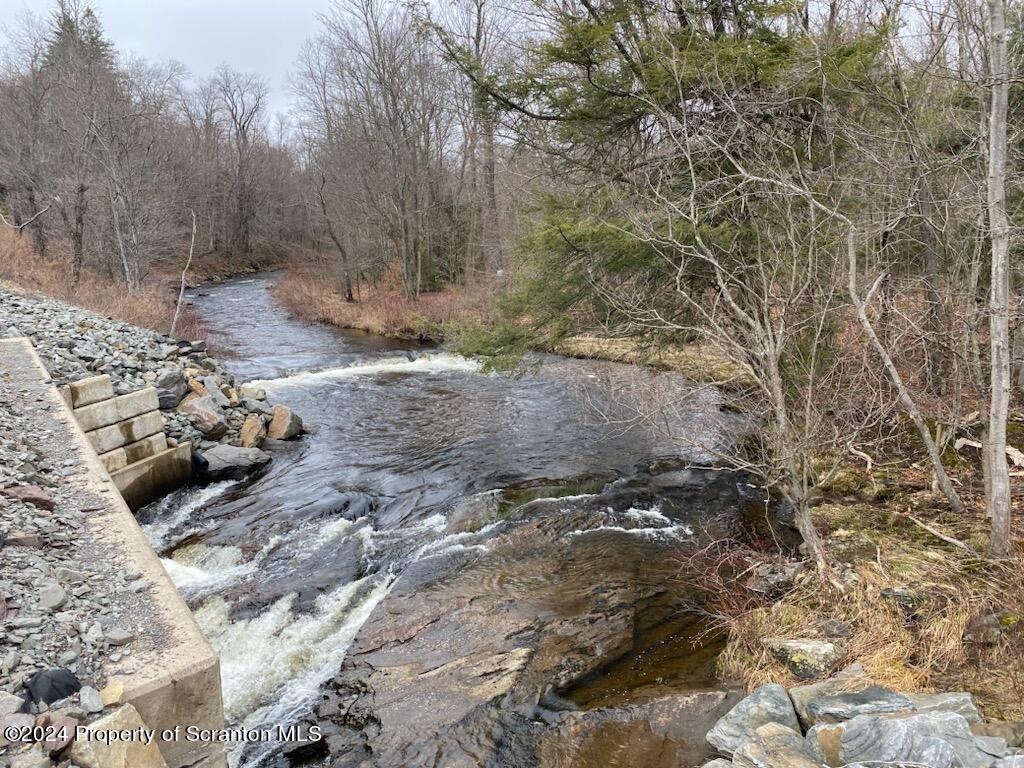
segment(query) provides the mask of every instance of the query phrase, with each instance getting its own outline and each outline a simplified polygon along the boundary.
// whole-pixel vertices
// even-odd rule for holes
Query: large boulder
[[[829,765],[847,765],[853,763],[880,763],[889,764],[910,763],[937,768],[989,768],[997,759],[1006,755],[1005,741],[974,737],[966,720],[958,714],[945,712],[932,712],[901,717],[862,715],[843,723],[815,725],[807,734],[807,746],[815,758]]]
[[[860,691],[829,694],[811,700],[806,706],[808,722],[817,723],[834,723],[849,720],[861,715],[884,715],[915,712],[916,708],[910,699],[906,696],[878,686],[871,686]]]
[[[765,684],[741,701],[713,726],[706,736],[708,743],[725,754],[733,754],[748,736],[761,726],[772,723],[779,724],[799,733],[800,727],[794,708],[785,688],[777,684]]]
[[[815,720],[808,710],[808,703],[820,697],[838,693],[863,690],[871,685],[872,681],[858,662],[844,669],[828,680],[793,687],[789,689],[789,694],[801,724],[805,730],[815,724]]]
[[[951,712],[962,715],[971,724],[982,724],[984,720],[974,703],[972,694],[964,692],[949,692],[945,693],[925,694],[905,694],[918,712]]]
[[[186,399],[177,409],[188,416],[197,429],[209,439],[216,440],[225,435],[229,428],[223,412],[210,396],[203,396],[192,399]]]
[[[221,444],[201,453],[208,464],[204,472],[206,480],[241,479],[249,473],[265,465],[271,460],[271,456],[265,452],[253,447],[247,448]]]
[[[84,768],[168,768],[154,739],[148,743],[136,736],[147,726],[134,707],[127,703],[110,714],[95,721],[86,727],[86,733],[78,737],[72,745],[69,756],[72,762]],[[136,734],[134,738],[129,737],[123,740],[109,738],[112,733]],[[90,740],[88,732],[95,732],[97,737]],[[105,738],[97,738],[101,733]]]
[[[242,447],[259,447],[263,439],[267,434],[267,430],[263,419],[258,414],[250,413],[245,418],[240,430],[240,440]]]
[[[777,723],[768,723],[757,728],[735,751],[732,762],[733,768],[821,768],[820,763],[807,753],[803,737],[799,732]]]
[[[790,639],[766,638],[761,642],[800,679],[813,679],[823,677],[829,674],[844,655],[843,651],[833,642],[811,639]]]
[[[176,367],[169,367],[161,370],[154,382],[157,392],[159,406],[161,410],[168,410],[177,407],[188,391],[187,381],[181,369]]]
[[[300,434],[303,430],[303,423],[300,417],[286,406],[278,404],[273,407],[273,416],[267,430],[268,437],[280,440],[287,440]]]

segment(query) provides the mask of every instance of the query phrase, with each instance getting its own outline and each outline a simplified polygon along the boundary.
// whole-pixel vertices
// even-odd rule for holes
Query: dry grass
[[[707,346],[693,345],[682,347],[646,347],[637,338],[578,335],[566,338],[557,343],[553,351],[571,357],[606,360],[651,366],[660,369],[678,371],[692,381],[717,384],[728,387],[746,387],[752,384],[751,375],[740,366],[728,360],[717,351]]]
[[[274,294],[290,311],[306,320],[331,324],[339,327],[356,329],[396,338],[410,338],[441,341],[444,326],[469,320],[480,321],[489,317],[492,310],[492,293],[485,287],[473,289],[454,289],[422,294],[416,299],[405,296],[394,277],[375,287],[361,290],[358,302],[347,302],[335,282],[309,268],[301,269],[296,268],[288,271],[274,286]]]
[[[155,279],[137,291],[129,293],[120,282],[84,269],[78,284],[73,283],[70,269],[66,261],[58,259],[42,259],[32,249],[27,239],[6,228],[0,228],[0,283],[5,289],[28,294],[42,294],[94,312],[98,314],[164,333],[168,332],[173,317],[176,294],[165,280]],[[202,338],[202,330],[194,314],[183,310],[175,334],[183,338]]]
[[[845,663],[860,662],[875,683],[900,691],[963,690],[972,692],[985,715],[997,719],[1024,719],[1024,633],[1014,626],[1024,614],[1024,558],[995,562],[947,544],[910,521],[906,511],[944,534],[974,544],[984,542],[987,522],[982,515],[960,518],[937,507],[919,509],[918,498],[931,499],[927,492],[888,502],[885,506],[861,504],[826,504],[816,509],[816,523],[827,532],[830,552],[854,568],[858,581],[843,591],[825,591],[811,577],[775,603],[759,607],[729,621],[730,640],[719,661],[722,674],[751,688],[769,681],[795,685],[798,681],[762,644],[764,637],[823,638],[822,621],[833,620],[847,624],[852,634],[842,642],[847,654]],[[994,643],[972,642],[964,637],[971,622],[1000,610],[1006,630]],[[886,590],[908,590],[914,597],[912,605],[886,595]]]

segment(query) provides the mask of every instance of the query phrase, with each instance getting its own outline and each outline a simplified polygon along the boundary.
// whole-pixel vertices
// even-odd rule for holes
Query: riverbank
[[[0,288],[14,292],[39,295],[62,301],[96,313],[159,333],[169,333],[174,317],[186,255],[178,262],[166,258],[152,264],[142,286],[129,293],[121,279],[87,264],[76,282],[67,260],[58,256],[42,257],[35,252],[27,238],[8,228],[0,227]],[[286,259],[288,254],[276,251],[266,251],[241,261],[219,252],[195,254],[186,276],[186,283],[191,286],[210,280],[222,280],[236,275],[256,273],[279,267]],[[186,302],[178,316],[175,332],[179,338],[205,339],[205,331]]]
[[[348,302],[329,280],[303,269],[289,269],[277,280],[273,289],[274,296],[295,315],[309,321],[368,332],[391,338],[444,343],[470,325],[493,326],[498,320],[498,284],[425,293],[415,300],[405,296],[397,285],[365,290],[356,302]],[[750,387],[751,379],[748,373],[711,348],[699,346],[649,346],[632,338],[581,334],[562,339],[553,345],[541,345],[536,349],[569,357],[620,362],[680,373],[693,381],[733,388]]]
[[[840,576],[841,588],[824,588],[804,564],[790,568],[756,564],[742,583],[722,584],[716,602],[730,639],[718,663],[722,675],[742,681],[748,691],[769,681],[791,686],[807,677],[806,660],[786,646],[787,642],[834,645],[825,662],[810,668],[811,677],[826,676],[845,664],[860,663],[873,683],[905,692],[970,691],[984,715],[995,720],[1024,721],[1024,560],[1018,555],[1003,561],[986,557],[988,519],[981,513],[954,514],[943,497],[927,488],[927,483],[910,472],[868,472],[847,469],[831,496],[814,507],[813,518]],[[1019,540],[1024,532],[1017,524],[1014,538]]]
[[[194,464],[201,480],[214,480],[235,477],[265,465],[272,457],[260,449],[265,440],[288,440],[303,433],[302,419],[282,404],[271,405],[262,390],[240,386],[216,359],[209,355],[203,340],[184,341],[116,320],[53,299],[0,289],[0,336],[28,336],[57,386],[97,375],[110,375],[115,394],[122,395],[148,387],[154,387],[162,415],[167,442],[171,447],[188,442],[198,460]]]
[[[811,569],[778,542],[779,531],[717,526],[739,514],[743,477],[665,467],[558,483],[538,481],[513,489],[510,470],[565,476],[563,452],[590,470],[609,461],[597,447],[608,444],[566,422],[563,383],[591,382],[593,372],[635,374],[621,366],[550,358],[558,374],[542,382],[473,375],[474,366],[460,366],[456,377],[422,378],[453,369],[389,346],[297,322],[267,300],[266,282],[252,279],[210,288],[218,319],[244,349],[243,371],[317,410],[325,429],[284,464],[191,522],[168,513],[178,532],[163,542],[219,650],[231,655],[226,695],[240,718],[280,697],[282,688],[265,687],[261,654],[284,652],[306,695],[328,680],[314,723],[333,728],[333,749],[394,755],[470,743],[487,754],[526,760],[543,753],[545,766],[601,765],[609,745],[629,756],[675,756],[683,738],[689,758],[702,760],[710,714],[730,705],[726,681],[751,689],[768,680],[790,686],[807,677],[824,679],[848,663],[860,662],[872,681],[902,692],[967,691],[988,718],[1020,719],[1021,564],[984,559],[985,519],[953,517],[921,472],[888,467],[869,474],[851,467],[840,473],[815,508],[815,521],[836,561],[841,591],[823,591]],[[127,330],[104,324],[108,347],[98,359],[130,382],[138,375],[116,340]],[[59,368],[67,350],[58,339],[99,320],[58,306],[74,320],[40,336]],[[411,552],[409,570],[392,583],[378,570],[382,553],[390,567]],[[308,655],[298,636],[310,622],[327,642]],[[207,543],[193,538],[214,521],[228,527]],[[430,728],[408,729],[418,710],[431,712]],[[690,732],[662,727],[665,722],[698,722],[695,713],[706,715]],[[318,654],[336,652],[347,659],[339,672]],[[641,442],[625,449],[630,465],[650,447]],[[709,399],[696,412],[705,422],[719,409]],[[681,606],[711,621],[679,622]],[[710,387],[681,390],[686,399],[709,397]],[[765,518],[763,502],[747,512],[753,521]],[[370,615],[349,621],[348,604]],[[490,728],[513,746],[488,742]],[[190,347],[186,360],[205,358]],[[39,308],[49,323],[55,310]]]

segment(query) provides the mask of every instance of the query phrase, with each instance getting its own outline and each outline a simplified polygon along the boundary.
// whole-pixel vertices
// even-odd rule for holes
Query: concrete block
[[[168,446],[165,434],[162,431],[136,442],[131,443],[99,456],[108,472],[113,473],[131,464],[166,450]]]
[[[111,478],[129,507],[134,511],[162,495],[181,486],[191,478],[191,444],[185,443],[134,463],[111,474]]]
[[[141,390],[87,406],[75,409],[74,414],[82,429],[87,432],[155,410],[159,408],[158,396],[155,388],[149,387]]]
[[[109,399],[114,397],[113,385],[109,375],[102,375],[80,380],[69,384],[70,398],[70,403],[73,408],[78,408]]]
[[[163,429],[164,420],[159,411],[151,411],[140,416],[92,431],[85,433],[98,454],[102,454],[157,433]]]

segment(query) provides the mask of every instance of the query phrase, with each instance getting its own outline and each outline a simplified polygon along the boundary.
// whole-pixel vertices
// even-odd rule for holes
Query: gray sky
[[[271,85],[271,111],[286,111],[292,100],[286,79],[304,40],[318,31],[317,13],[328,10],[330,0],[91,0],[90,4],[97,10],[107,35],[122,54],[130,52],[155,60],[175,59],[183,63],[196,78],[208,75],[223,61],[237,69],[260,73]],[[46,0],[0,0],[0,25],[7,26],[25,7],[40,15],[47,15],[54,4]]]

